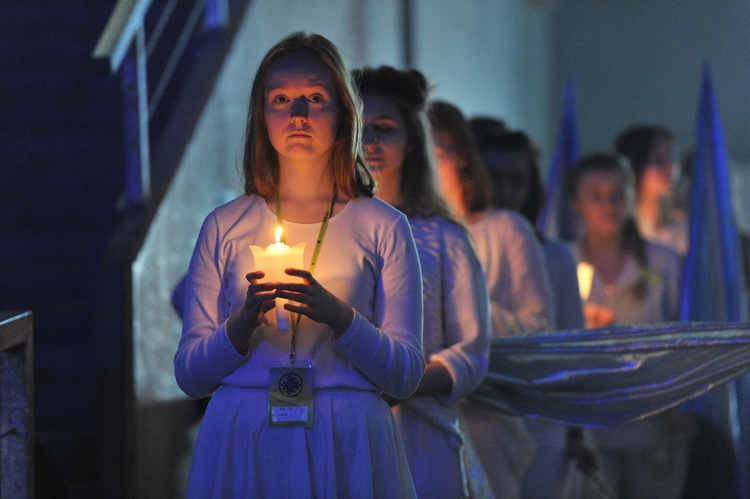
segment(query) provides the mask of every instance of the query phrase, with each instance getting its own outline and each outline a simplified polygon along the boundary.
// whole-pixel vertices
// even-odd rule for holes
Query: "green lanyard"
[[[315,268],[333,209],[336,197],[336,184],[334,181],[332,195],[321,225],[314,250],[308,271],[313,275]],[[290,360],[293,365],[296,361],[296,354],[295,350],[296,342],[296,335],[301,316],[298,314],[290,314],[292,323],[292,334],[290,354]],[[282,227],[280,242],[286,244],[286,233],[283,229],[284,223],[281,206],[280,196],[277,189],[276,197],[277,219],[278,225]]]

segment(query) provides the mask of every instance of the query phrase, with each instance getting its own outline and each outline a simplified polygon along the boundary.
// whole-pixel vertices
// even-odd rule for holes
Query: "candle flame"
[[[275,229],[276,243],[280,243],[281,240],[282,228],[280,225]]]

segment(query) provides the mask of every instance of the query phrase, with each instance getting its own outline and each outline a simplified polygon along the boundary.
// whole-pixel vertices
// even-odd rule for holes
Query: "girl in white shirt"
[[[355,78],[363,99],[365,124],[364,139],[365,157],[379,184],[377,196],[407,214],[414,234],[420,258],[424,292],[424,353],[427,364],[425,373],[415,393],[405,401],[389,398],[404,443],[418,497],[468,497],[468,471],[462,453],[465,438],[458,424],[458,401],[477,387],[486,374],[490,323],[489,300],[482,268],[465,227],[450,212],[435,186],[431,146],[424,110],[427,96],[427,82],[417,70],[403,71],[387,66],[356,71]]]
[[[432,102],[428,110],[438,161],[438,174],[444,195],[455,212],[465,219],[484,267],[490,298],[492,318],[492,337],[498,338],[553,329],[555,312],[554,300],[542,251],[530,223],[521,215],[514,211],[494,209],[490,206],[490,182],[478,156],[462,113],[454,106],[445,102]],[[496,497],[511,498],[520,496],[522,479],[534,453],[534,446],[521,418],[506,416],[494,410],[468,401],[462,405],[462,420],[489,478]]]
[[[372,196],[375,183],[361,155],[361,106],[337,47],[321,36],[295,33],[276,44],[266,55],[257,71],[251,94],[244,159],[245,194],[217,208],[205,219],[196,244],[186,282],[183,335],[174,359],[177,384],[192,398],[211,397],[198,437],[188,484],[188,497],[413,497],[415,493],[404,451],[391,411],[380,395],[407,398],[418,386],[425,364],[422,352],[422,289],[417,251],[406,216]],[[269,246],[279,224],[290,247],[304,241],[304,269],[288,268],[286,282],[266,282],[264,268],[257,268],[250,245]],[[290,328],[279,327],[273,308],[276,297],[291,300],[283,307],[293,314]]]
[[[583,233],[576,246],[587,327],[598,327],[615,323],[626,325],[650,324],[676,320],[678,316],[681,261],[677,253],[665,246],[645,240],[641,237],[632,214],[633,204],[633,179],[629,167],[616,156],[606,153],[592,153],[578,160],[568,180],[568,196],[582,224]],[[682,498],[688,463],[690,441],[693,435],[694,421],[690,414],[675,409],[618,428],[593,430],[607,480],[622,499],[647,497]]]

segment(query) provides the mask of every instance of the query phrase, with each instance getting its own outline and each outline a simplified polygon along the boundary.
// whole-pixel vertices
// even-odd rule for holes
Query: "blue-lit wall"
[[[742,163],[750,163],[750,70],[746,57],[750,46],[750,4],[743,0],[684,0],[676,3],[668,0],[634,1],[566,0],[554,13],[551,37],[554,52],[552,88],[563,83],[567,74],[576,74],[579,83],[578,108],[583,150],[610,147],[615,134],[630,123],[644,120],[661,123],[675,131],[680,151],[691,147],[695,139],[696,119],[703,63],[710,65],[731,158]]]

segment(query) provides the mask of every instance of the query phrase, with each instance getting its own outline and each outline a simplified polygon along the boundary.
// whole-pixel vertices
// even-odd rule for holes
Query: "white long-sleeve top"
[[[351,201],[330,220],[314,275],[323,287],[354,308],[356,316],[348,329],[335,343],[330,341],[330,327],[305,318],[301,319],[296,342],[296,355],[299,360],[312,359],[315,363],[315,389],[340,388],[380,392],[402,398],[409,396],[417,387],[425,366],[421,343],[423,312],[421,275],[416,247],[406,217],[382,201],[372,198],[358,198]],[[275,313],[267,313],[263,322],[252,335],[248,355],[240,355],[230,343],[226,330],[226,319],[245,303],[248,283],[244,275],[256,269],[250,245],[267,246],[275,241],[276,216],[261,197],[243,195],[217,208],[204,220],[193,255],[187,279],[183,333],[174,361],[177,382],[185,393],[195,398],[209,396],[222,385],[244,388],[268,388],[271,363],[289,360],[292,331],[278,332]],[[307,224],[284,221],[287,245],[305,242],[304,264],[309,266],[321,222]]]
[[[434,217],[428,219],[414,218],[410,221],[417,246],[423,275],[424,315],[423,350],[428,361],[437,361],[442,363],[450,373],[453,384],[452,394],[442,401],[445,405],[451,405],[478,387],[486,374],[488,357],[488,341],[490,329],[489,303],[486,283],[483,278],[482,268],[468,234],[463,228],[442,218]]]
[[[494,337],[504,337],[553,329],[555,314],[554,300],[547,270],[541,248],[528,221],[521,214],[508,210],[490,210],[469,223],[469,229],[487,278],[490,297]]]
[[[429,399],[431,408],[427,417],[445,430],[450,427],[449,433],[455,433],[456,402],[478,387],[486,374],[488,359],[488,340],[491,333],[488,294],[482,268],[467,232],[459,226],[440,217],[423,218],[415,217],[410,220],[418,250],[423,277],[424,315],[423,349],[426,360],[441,362],[449,372],[453,385],[450,395],[443,397],[413,397],[402,403],[406,405],[423,405]]]
[[[452,392],[446,396],[414,396],[395,406],[393,412],[403,439],[418,497],[432,497],[441,495],[460,498],[464,492],[466,477],[459,453],[465,439],[459,428],[458,419],[458,401],[479,386],[486,373],[491,323],[486,282],[483,271],[467,231],[458,225],[440,217],[414,217],[410,220],[421,263],[424,293],[424,318],[423,349],[426,360],[439,362],[447,369],[452,381]]]
[[[615,323],[632,325],[637,324],[652,324],[662,322],[679,320],[680,288],[682,269],[682,261],[676,251],[662,244],[646,241],[645,245],[648,268],[642,267],[632,255],[628,255],[622,270],[613,284],[609,286],[595,268],[590,283],[583,283],[591,289],[586,301],[611,308],[615,315]],[[635,293],[636,285],[643,278],[647,284],[644,296],[640,297]],[[580,242],[575,248],[577,261],[586,261]]]

